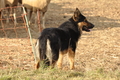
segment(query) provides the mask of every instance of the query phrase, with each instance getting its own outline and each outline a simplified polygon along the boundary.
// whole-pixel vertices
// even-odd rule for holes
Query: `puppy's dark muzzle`
[[[87,28],[91,29],[95,26],[91,23],[88,23],[91,25]]]
[[[88,26],[83,26],[82,29],[83,31],[90,32],[91,30],[89,29],[91,29],[95,26],[91,23],[90,22]]]
[[[91,24],[90,28],[91,30],[94,26],[95,25]]]

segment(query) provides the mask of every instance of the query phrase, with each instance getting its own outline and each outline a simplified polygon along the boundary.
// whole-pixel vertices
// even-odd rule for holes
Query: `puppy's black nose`
[[[93,23],[91,27],[93,28],[94,27]]]

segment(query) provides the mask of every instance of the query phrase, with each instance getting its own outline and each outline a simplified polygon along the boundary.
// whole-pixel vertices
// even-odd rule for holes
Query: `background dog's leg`
[[[42,15],[42,26],[44,30],[45,27],[45,12],[43,12]]]
[[[70,69],[74,69],[74,61],[75,53],[70,47],[68,55],[70,63]]]

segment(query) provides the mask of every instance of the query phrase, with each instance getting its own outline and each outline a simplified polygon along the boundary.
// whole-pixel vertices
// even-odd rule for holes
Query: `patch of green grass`
[[[44,69],[40,68],[39,70],[32,70],[28,71],[14,70],[11,69],[2,71],[1,69],[0,72],[0,80],[120,80],[120,72],[118,71],[117,71],[111,72],[113,71],[106,72],[102,69],[95,70],[93,71],[83,72],[71,70],[66,70],[68,71],[55,69],[46,68]]]

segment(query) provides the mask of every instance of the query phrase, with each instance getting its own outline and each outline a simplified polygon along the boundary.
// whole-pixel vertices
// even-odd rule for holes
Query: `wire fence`
[[[23,6],[19,6],[15,7],[11,7],[1,8],[0,10],[1,14],[0,19],[0,38],[5,38],[1,40],[12,39],[10,38],[15,39],[24,39],[22,38],[29,40],[27,41],[30,41],[25,44],[31,43],[30,44],[32,47],[32,51],[34,55],[34,58],[36,61],[35,56],[36,55],[35,52],[33,41],[31,34],[31,32],[28,22],[27,18],[26,14],[27,15]],[[7,41],[9,42],[5,41],[6,44],[0,45],[1,49],[2,47],[6,47],[7,50],[8,47],[12,47],[7,45],[10,45],[6,43],[8,43],[15,44],[11,46],[14,47],[19,47],[21,46],[16,46],[16,45],[13,40],[12,43],[8,41],[11,41],[9,40]],[[21,43],[20,41],[22,40],[19,40],[19,43]]]
[[[0,17],[0,34],[3,34],[1,35],[0,36],[0,37],[15,38],[28,38],[29,37],[28,32],[27,25],[26,24],[25,15],[27,14],[22,13],[22,10],[21,12],[17,10],[23,7],[21,6],[17,6],[19,7],[13,7],[1,8],[0,10],[2,15]],[[13,10],[16,9],[16,12],[14,16],[13,12],[14,14]],[[24,36],[21,36],[20,32],[21,34],[21,32],[25,34]],[[10,33],[11,31],[13,35],[14,34],[15,35],[9,36],[11,35]],[[16,23],[15,21],[16,19]]]

